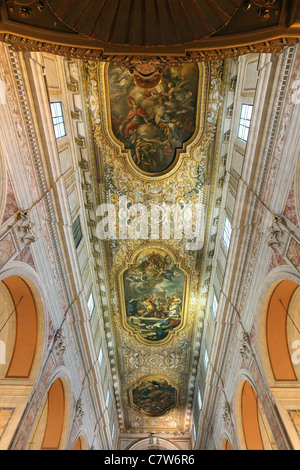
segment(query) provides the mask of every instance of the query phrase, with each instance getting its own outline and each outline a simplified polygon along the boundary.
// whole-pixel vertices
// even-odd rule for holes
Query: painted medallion
[[[183,315],[184,287],[185,277],[183,271],[174,264],[169,254],[161,250],[153,250],[149,249],[142,252],[137,258],[135,264],[125,271],[123,276],[126,311],[126,322],[129,327],[137,332],[142,338],[151,342],[157,342],[165,339],[172,331],[181,327],[183,320]]]
[[[137,387],[132,390],[130,400],[133,407],[143,414],[153,417],[158,417],[163,415],[176,406],[177,400],[177,390],[165,380],[160,378],[151,377],[143,380]]]
[[[168,67],[163,73],[159,84],[150,88],[141,87],[135,83],[133,75],[126,69],[110,64],[108,70],[108,76],[112,132],[117,139],[124,144],[124,148],[130,151],[131,157],[137,168],[151,175],[159,174],[170,168],[175,159],[177,150],[182,149],[184,144],[193,136],[196,128],[196,110],[199,76],[199,68],[197,64],[191,63],[175,67]]]

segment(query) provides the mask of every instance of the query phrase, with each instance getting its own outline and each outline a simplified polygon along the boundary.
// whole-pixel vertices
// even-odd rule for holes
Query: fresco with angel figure
[[[176,155],[176,150],[183,148],[183,143],[189,140],[194,135],[196,124],[196,110],[199,76],[199,69],[197,64],[187,63],[176,67],[168,67],[163,74],[159,84],[151,88],[143,88],[135,84],[133,77],[127,69],[111,64],[109,65],[108,76],[112,132],[117,139],[124,144],[125,149],[130,150],[131,157],[138,168],[143,171],[152,174],[163,172],[172,164]]]
[[[151,342],[155,342],[163,340],[174,330],[182,326],[183,318],[184,288],[185,276],[182,270],[177,267],[172,260],[169,254],[161,250],[154,250],[149,249],[142,252],[137,258],[136,262],[133,266],[126,270],[123,276],[126,313],[126,322],[129,327],[137,332],[142,338]]]

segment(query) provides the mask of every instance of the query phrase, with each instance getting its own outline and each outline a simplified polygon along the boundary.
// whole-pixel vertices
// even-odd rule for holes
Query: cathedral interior
[[[233,450],[300,450],[300,49],[300,0],[1,0],[0,5],[0,450],[110,450],[127,451],[157,449],[164,451]]]

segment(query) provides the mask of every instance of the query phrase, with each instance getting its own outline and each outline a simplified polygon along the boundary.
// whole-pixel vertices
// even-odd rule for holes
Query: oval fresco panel
[[[197,100],[199,84],[199,66],[194,63],[187,63],[179,66],[166,68],[158,85],[151,88],[140,87],[135,83],[133,75],[126,69],[111,63],[108,68],[108,82],[112,132],[117,139],[123,143],[125,149],[129,150],[132,160],[139,169],[151,175],[160,174],[170,168],[175,160],[177,150],[183,149],[183,144],[191,139],[196,129],[196,122]]]
[[[130,398],[131,406],[138,410],[141,413],[151,417],[158,417],[163,415],[177,406],[177,390],[164,379],[154,377],[150,377],[145,379],[135,388],[131,391]]]
[[[136,260],[135,264],[125,271],[123,277],[126,314],[125,322],[131,329],[135,331],[145,340],[152,342],[157,342],[163,340],[176,329],[179,329],[183,324],[183,312],[185,277],[184,272],[179,268],[174,263],[169,254],[162,250],[154,249],[148,249],[140,253]]]

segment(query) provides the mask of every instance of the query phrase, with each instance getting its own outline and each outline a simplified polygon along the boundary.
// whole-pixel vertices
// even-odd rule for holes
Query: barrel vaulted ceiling
[[[224,92],[224,75],[223,60],[205,64],[190,63],[165,68],[158,83],[150,88],[148,82],[143,86],[127,68],[112,64],[90,62],[85,65],[87,99],[91,120],[92,132],[96,147],[96,180],[100,183],[96,189],[98,202],[110,212],[98,212],[101,222],[97,227],[97,236],[104,241],[106,257],[105,275],[111,300],[110,313],[120,385],[120,406],[122,411],[124,431],[140,432],[163,431],[186,433],[190,426],[192,370],[194,366],[195,343],[200,341],[203,313],[200,303],[199,288],[206,223],[209,212],[209,188],[211,181],[213,150],[217,128],[217,119]],[[139,115],[136,121],[129,118],[139,109]]]
[[[83,83],[90,129],[90,146],[94,154],[93,177],[93,196],[99,208],[97,230],[102,265],[94,268],[100,272],[109,297],[109,316],[118,386],[117,402],[119,409],[121,430],[125,432],[162,432],[184,434],[190,431],[195,372],[201,341],[206,298],[202,290],[208,254],[208,236],[214,214],[212,204],[216,162],[221,134],[221,119],[227,75],[224,59],[251,52],[281,51],[284,45],[295,42],[299,34],[298,1],[262,0],[182,0],[174,1],[84,0],[8,0],[1,3],[0,39],[11,44],[15,50],[44,51],[82,60]]]

